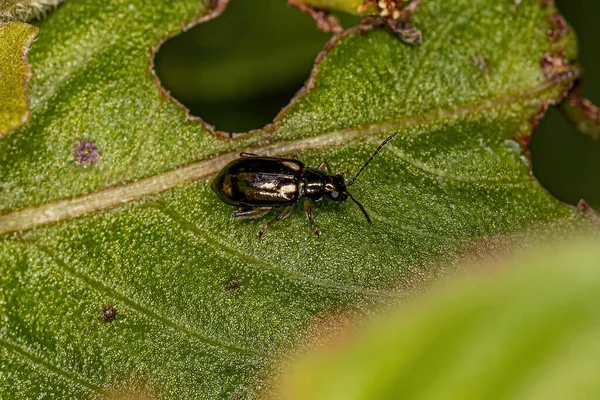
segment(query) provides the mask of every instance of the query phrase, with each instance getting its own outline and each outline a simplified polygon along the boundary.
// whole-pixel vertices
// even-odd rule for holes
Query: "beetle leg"
[[[285,208],[283,212],[276,218],[268,222],[264,225],[263,229],[258,232],[257,234],[259,238],[262,238],[265,232],[269,227],[277,222],[282,220],[290,214],[293,209],[293,205]]]
[[[252,208],[248,207],[246,208],[241,208],[233,213],[233,218],[258,218],[263,216],[267,214],[273,208]]]
[[[253,153],[241,152],[240,155],[240,157],[246,158],[253,157],[259,157],[259,155]]]
[[[319,165],[318,170],[323,171],[325,169],[327,169],[328,172],[331,176],[332,172],[329,165],[326,161],[324,161]]]
[[[312,213],[312,209],[310,205],[310,203],[307,198],[304,203],[304,207],[306,215],[311,225],[311,227],[314,233],[317,237],[321,237],[321,232],[317,229],[314,223]]]

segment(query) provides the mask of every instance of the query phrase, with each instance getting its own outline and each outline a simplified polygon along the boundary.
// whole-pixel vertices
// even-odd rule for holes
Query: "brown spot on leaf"
[[[422,33],[411,24],[410,20],[407,16],[406,18],[398,19],[389,18],[385,19],[386,24],[389,29],[397,34],[400,39],[406,43],[411,44],[419,44],[422,40]]]
[[[569,69],[567,61],[563,55],[559,54],[554,54],[544,53],[540,62],[540,65],[544,73],[548,79],[558,80],[558,81],[569,78],[573,77],[573,72]]]
[[[585,200],[582,199],[578,202],[577,207],[578,209],[583,212],[587,211],[592,208],[591,207]]]
[[[104,306],[104,307],[101,315],[103,320],[108,323],[112,323],[116,318],[118,311],[115,307],[110,305],[109,305]]]
[[[519,137],[519,141],[522,146],[526,148],[528,147],[531,141],[531,135],[524,135],[526,136]]]
[[[342,31],[342,27],[339,21],[335,16],[331,15],[329,11],[322,9],[312,7],[304,3],[300,0],[288,0],[288,4],[293,7],[311,16],[313,19],[318,29],[323,32],[338,32]]]
[[[406,7],[404,1],[396,0],[380,0],[375,3],[378,10],[378,14],[365,17],[361,22],[362,25],[376,27],[386,27],[397,35],[404,42],[410,44],[417,44],[421,42],[422,38],[422,33],[412,25],[410,18],[411,14],[415,11],[421,0],[412,0]]]
[[[85,167],[89,166],[93,164],[98,160],[99,156],[99,152],[98,148],[96,144],[86,139],[83,139],[75,144],[73,148],[73,156],[77,165]]]
[[[550,18],[551,23],[553,27],[547,32],[548,38],[552,41],[558,41],[562,37],[568,35],[568,26],[566,21],[562,15],[558,12],[555,12]]]
[[[532,129],[534,129],[538,127],[541,120],[545,115],[549,107],[554,104],[554,100],[546,100],[548,101],[544,101],[544,102],[540,108],[540,109],[531,119],[531,123]],[[531,135],[527,135],[528,138]]]
[[[586,200],[581,199],[577,204],[577,208],[582,212],[591,218],[595,223],[600,224],[600,213],[598,212],[585,201]]]
[[[240,284],[238,280],[234,279],[233,279],[228,282],[227,282],[225,286],[227,290],[231,291],[235,291],[240,288]]]

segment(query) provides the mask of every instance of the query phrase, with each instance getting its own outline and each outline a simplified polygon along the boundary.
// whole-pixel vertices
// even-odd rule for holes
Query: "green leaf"
[[[28,82],[31,72],[26,56],[30,44],[38,31],[36,27],[23,23],[16,22],[12,23],[0,23],[0,138],[12,129],[26,122],[29,114],[28,105]]]
[[[517,139],[531,134],[530,121],[547,102],[556,101],[579,74],[573,63],[577,46],[572,35],[549,43],[550,16],[557,10],[538,0],[525,1],[517,8],[511,1],[425,1],[412,19],[425,36],[422,44],[411,48],[383,29],[364,34],[352,30],[334,39],[321,55],[305,90],[267,128],[228,141],[191,117],[161,89],[152,73],[152,49],[169,35],[211,13],[206,5],[196,0],[156,1],[110,1],[66,2],[39,25],[40,33],[29,54],[35,76],[31,83],[31,121],[0,140],[0,346],[2,366],[0,397],[78,397],[113,393],[171,398],[260,397],[283,356],[303,342],[314,318],[344,309],[369,312],[374,304],[396,302],[411,290],[443,274],[466,252],[485,250],[488,238],[521,231],[542,224],[557,232],[586,223],[588,216],[553,199],[530,174],[528,162]],[[232,208],[219,202],[208,186],[211,177],[242,150],[278,156],[298,154],[311,166],[327,159],[336,171],[356,171],[383,138],[393,130],[401,131],[352,187],[352,194],[364,204],[375,223],[368,226],[356,205],[319,202],[313,209],[324,237],[314,238],[301,210],[271,228],[260,242],[255,235],[265,221],[232,221]],[[540,59],[560,44],[570,56],[564,73],[549,76],[540,69]],[[217,15],[225,4],[217,2]]]
[[[346,348],[322,349],[293,368],[281,390],[284,399],[388,399],[392,398],[419,399],[554,399],[597,398],[600,394],[600,385],[597,376],[600,347],[597,340],[600,330],[599,292],[600,278],[597,236],[593,239],[552,249],[546,248],[505,263],[499,273],[483,278],[464,280],[420,299],[410,306],[372,324],[344,341]]]

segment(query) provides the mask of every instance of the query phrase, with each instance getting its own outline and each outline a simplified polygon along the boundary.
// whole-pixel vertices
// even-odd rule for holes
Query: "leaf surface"
[[[566,73],[550,77],[540,69],[540,58],[557,46],[547,38],[553,8],[538,0],[525,1],[520,5],[492,0],[425,1],[412,20],[425,35],[422,45],[410,47],[383,29],[365,33],[352,30],[330,41],[303,91],[266,129],[226,140],[195,119],[162,91],[152,73],[152,48],[170,34],[210,13],[208,6],[195,0],[114,2],[66,2],[40,24],[40,34],[29,55],[35,74],[31,87],[32,121],[0,140],[0,314],[1,369],[12,373],[0,375],[0,398],[16,393],[24,397],[77,397],[119,393],[178,398],[260,397],[281,357],[302,344],[314,319],[343,310],[370,311],[374,304],[396,302],[413,289],[443,274],[467,251],[477,250],[481,238],[519,232],[541,223],[557,231],[585,223],[586,215],[553,199],[531,175],[518,138],[530,135],[532,118],[547,102],[556,101],[579,74],[573,64],[576,47],[573,36],[559,38],[569,56]],[[261,242],[255,235],[265,221],[231,221],[232,208],[219,202],[207,181],[241,150],[276,156],[298,154],[311,166],[328,159],[335,171],[356,171],[383,138],[395,129],[401,131],[352,187],[352,194],[364,204],[375,223],[367,225],[357,206],[324,201],[312,207],[324,237],[314,238],[300,210],[270,229]],[[117,315],[107,319],[105,306],[115,307]],[[225,4],[217,3],[215,16]]]
[[[37,28],[27,24],[18,22],[0,23],[0,137],[26,121],[28,117],[28,82],[31,72],[26,56],[30,43],[37,33]]]

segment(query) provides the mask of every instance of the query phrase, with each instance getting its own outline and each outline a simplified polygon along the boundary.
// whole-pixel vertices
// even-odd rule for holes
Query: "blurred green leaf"
[[[28,104],[28,82],[31,72],[26,56],[30,44],[38,31],[36,27],[23,23],[18,22],[0,23],[0,137],[26,121],[29,115]]]
[[[287,399],[449,399],[590,399],[600,397],[600,383],[597,378],[600,355],[600,312],[598,306],[600,299],[600,254],[597,238],[553,249],[544,248],[501,265],[492,265],[496,272],[490,276],[456,282],[443,290],[432,293],[399,312],[373,323],[352,338],[344,337],[345,348],[323,349],[299,363],[286,378],[281,393]]]
[[[342,35],[320,61],[304,93],[262,131],[225,140],[194,119],[161,91],[151,73],[151,49],[167,36],[209,12],[205,5],[196,1],[113,1],[67,2],[40,24],[40,34],[28,57],[36,74],[31,85],[31,121],[0,140],[0,314],[0,357],[4,374],[0,374],[0,397],[79,397],[117,393],[154,395],[166,398],[260,397],[281,356],[304,340],[313,318],[344,308],[368,312],[374,304],[395,302],[409,291],[444,273],[465,252],[486,248],[479,239],[521,231],[543,223],[556,233],[587,221],[585,215],[553,199],[529,173],[529,165],[516,138],[530,134],[530,121],[546,102],[556,100],[578,75],[570,59],[568,74],[547,78],[540,69],[540,58],[557,44],[548,42],[549,17],[555,10],[536,0],[524,1],[518,8],[511,2],[428,0],[413,17],[427,40],[412,48],[384,30]],[[231,221],[232,208],[218,202],[206,181],[242,150],[279,156],[297,153],[311,166],[326,158],[336,170],[356,171],[384,136],[397,129],[402,132],[376,159],[352,188],[375,222],[369,227],[355,205],[320,203],[314,210],[323,238],[313,237],[301,211],[272,228],[260,242],[255,233],[265,221]],[[573,35],[561,39],[569,55],[576,54]],[[102,312],[106,305],[116,309],[118,314]]]

